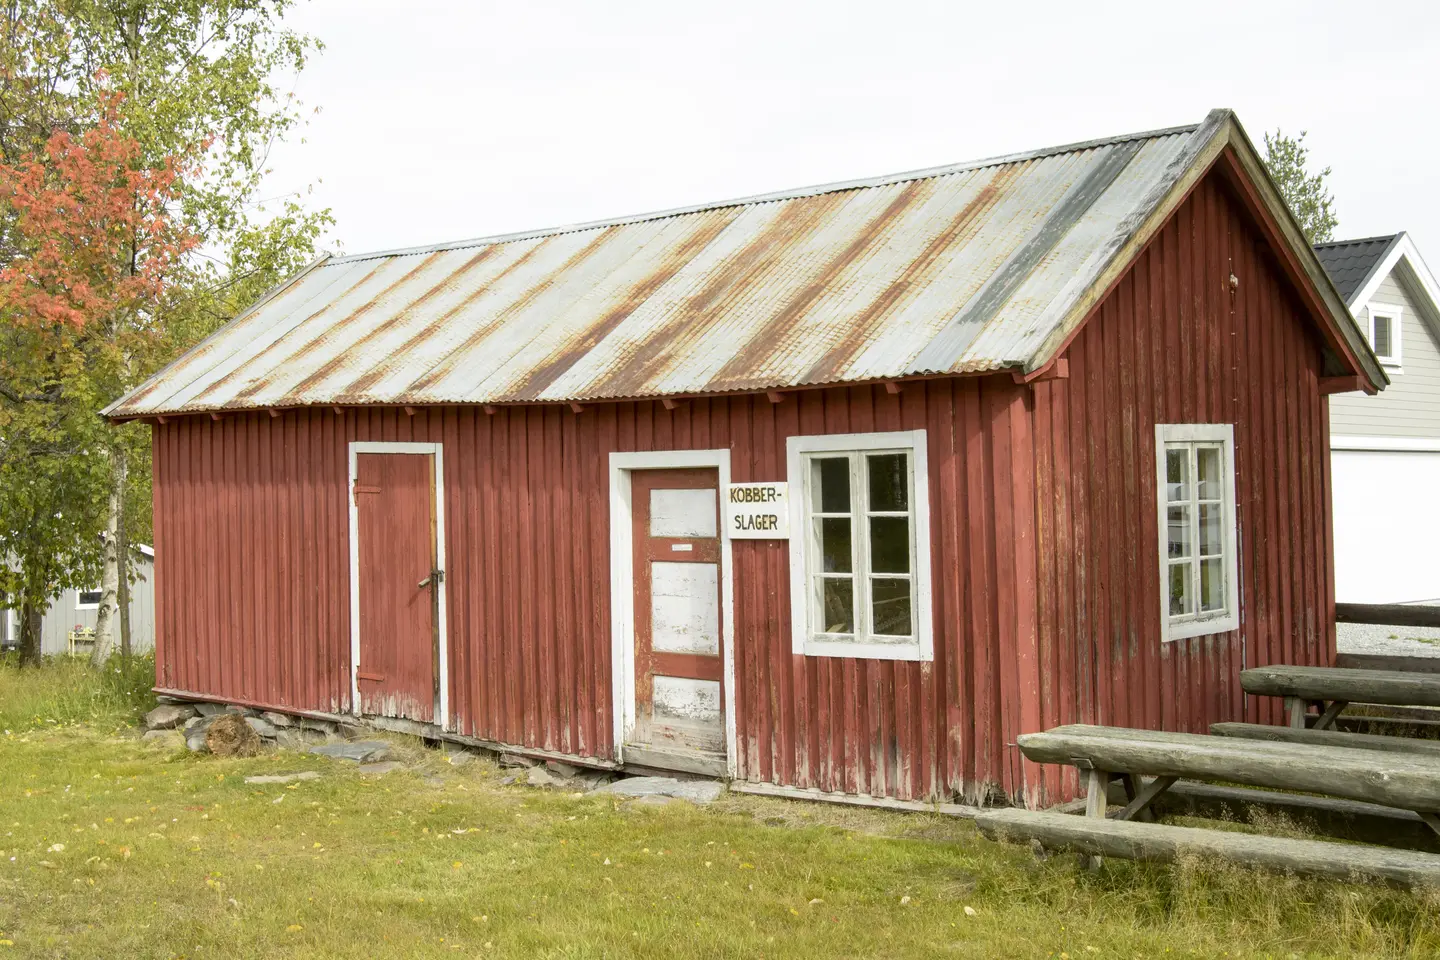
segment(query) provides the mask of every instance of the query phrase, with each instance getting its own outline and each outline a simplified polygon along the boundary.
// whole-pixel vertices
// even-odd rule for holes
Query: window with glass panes
[[[923,432],[792,438],[791,470],[792,524],[792,607],[801,646],[806,654],[929,659],[929,631],[924,629],[928,600],[925,512],[918,506],[925,496],[923,478],[916,475],[924,452],[898,442],[923,445]]]
[[[910,455],[906,450],[815,454],[807,457],[810,519],[813,632],[843,638],[880,641],[893,640],[907,642],[913,639],[913,552]]]
[[[1233,430],[1226,425],[1168,425],[1160,426],[1161,490],[1162,601],[1170,639],[1230,629],[1234,627],[1236,591],[1234,582],[1236,567],[1234,527]]]

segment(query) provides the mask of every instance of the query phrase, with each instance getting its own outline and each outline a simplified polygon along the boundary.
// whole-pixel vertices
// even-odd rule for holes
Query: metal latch
[[[445,574],[443,570],[439,569],[435,569],[425,578],[420,581],[417,585],[418,588],[423,588],[429,586],[432,582],[438,585],[444,582]]]

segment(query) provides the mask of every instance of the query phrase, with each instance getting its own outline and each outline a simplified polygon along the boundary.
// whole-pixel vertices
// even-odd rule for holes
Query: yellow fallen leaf
[[[303,926],[299,924],[291,924],[286,927],[286,932],[298,932],[303,930]]]
[[[458,870],[462,868],[463,864],[459,861],[452,862],[452,869]]]

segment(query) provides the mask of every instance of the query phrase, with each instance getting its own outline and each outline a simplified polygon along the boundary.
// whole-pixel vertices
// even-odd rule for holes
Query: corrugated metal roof
[[[754,390],[1030,366],[1121,250],[1190,168],[1211,136],[1232,115],[1216,110],[1205,123],[951,166],[597,223],[432,247],[326,259],[306,270],[106,411],[115,418],[195,411],[333,404],[414,404],[567,401]]]

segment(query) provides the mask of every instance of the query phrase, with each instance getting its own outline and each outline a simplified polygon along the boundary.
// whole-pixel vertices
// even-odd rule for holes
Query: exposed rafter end
[[[164,415],[160,415],[155,418],[157,423],[162,425],[167,423],[167,419]]]
[[[277,418],[281,416],[281,412],[275,408],[267,408],[267,412],[271,418]]]
[[[1347,376],[1323,377],[1318,380],[1319,394],[1326,395],[1350,392],[1367,391],[1368,384],[1368,378],[1358,375],[1351,375]]]
[[[339,405],[333,405],[332,409],[335,415],[342,416],[344,412],[344,408]]]
[[[580,414],[585,409],[584,405],[576,402],[572,402],[568,404],[571,411],[576,414]]]
[[[889,380],[884,382],[885,390],[887,394],[893,395],[897,395],[903,391],[903,384],[897,381]]]
[[[784,396],[780,391],[770,390],[765,392],[767,399],[773,404],[778,404],[783,402]]]
[[[219,421],[223,419],[223,414],[216,412],[212,412],[209,414],[211,421]]]
[[[1017,370],[1013,372],[1013,377],[1016,383],[1024,384],[1069,378],[1069,371],[1068,358],[1061,357],[1048,364],[1028,373]]]
[[[483,404],[482,407],[483,411],[488,415],[494,415],[497,411],[497,407],[491,404]]]
[[[672,411],[684,405],[685,401],[679,399],[668,397],[661,397],[662,406],[668,411]]]
[[[409,416],[413,417],[416,413],[416,408],[410,405],[406,405],[404,408],[405,413]]]

